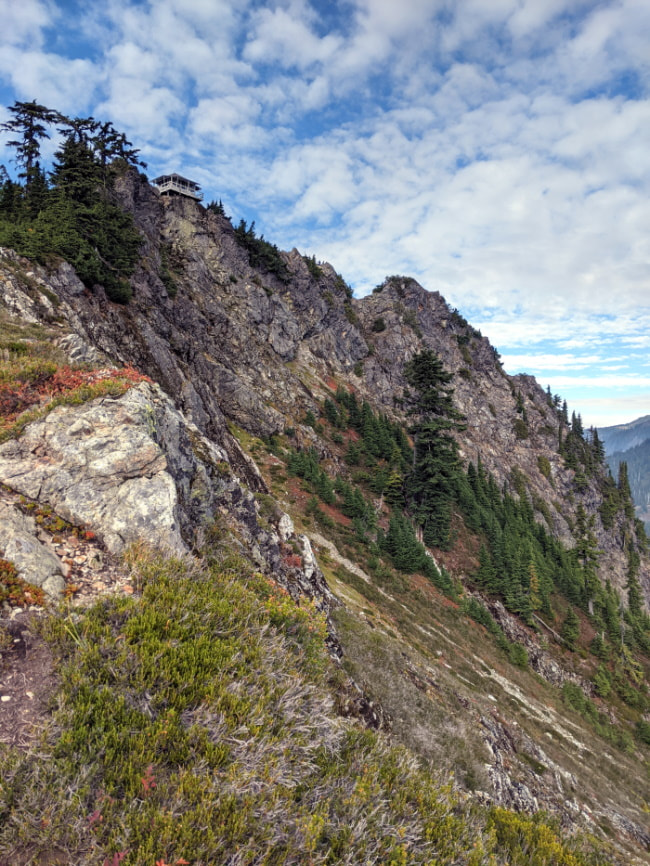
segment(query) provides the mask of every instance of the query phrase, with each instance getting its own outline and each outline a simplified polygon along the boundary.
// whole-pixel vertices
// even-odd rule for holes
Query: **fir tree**
[[[580,622],[578,617],[572,607],[569,607],[564,621],[562,625],[561,635],[569,649],[574,650],[580,633]]]
[[[638,552],[632,545],[629,550],[628,559],[627,582],[626,587],[628,595],[628,608],[630,613],[633,618],[637,619],[641,617],[643,613],[643,597],[641,587],[638,579],[638,575],[640,567],[640,557]]]
[[[413,390],[404,393],[408,414],[415,420],[408,430],[414,437],[413,466],[405,484],[408,503],[417,523],[422,526],[424,540],[427,545],[447,547],[450,541],[451,508],[456,476],[460,469],[457,445],[452,434],[454,430],[463,429],[462,417],[453,404],[453,390],[450,386],[452,375],[445,371],[440,359],[430,350],[424,350],[405,365],[404,376]]]

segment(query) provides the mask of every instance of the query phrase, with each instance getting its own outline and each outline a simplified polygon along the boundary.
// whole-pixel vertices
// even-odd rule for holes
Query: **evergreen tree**
[[[567,426],[569,422],[567,401],[565,399],[562,404],[561,414],[561,418],[563,422],[564,422]]]
[[[417,523],[422,527],[424,540],[427,545],[447,547],[450,541],[451,508],[456,476],[460,469],[458,450],[452,432],[463,428],[462,417],[453,404],[453,390],[450,386],[452,375],[445,371],[440,359],[430,350],[424,350],[405,365],[404,376],[413,390],[404,393],[408,414],[415,420],[408,430],[414,437],[413,466],[405,484],[407,501]]]
[[[583,437],[584,431],[581,416],[574,411],[572,414],[571,423],[571,430],[576,436]]]
[[[611,694],[612,688],[612,682],[610,674],[604,666],[600,664],[593,679],[594,685],[597,693],[601,698],[606,698]]]
[[[609,654],[608,652],[607,645],[601,632],[598,632],[592,640],[590,646],[590,652],[598,658],[602,660],[606,660]]]
[[[619,462],[618,483],[618,488],[623,504],[625,515],[630,520],[634,519],[635,513],[629,481],[628,470],[628,465],[626,461]]]
[[[589,606],[591,611],[592,604],[601,586],[597,576],[597,566],[599,554],[597,546],[597,541],[594,531],[594,516],[588,518],[581,502],[576,511],[576,526],[574,532],[576,539],[576,545],[574,551],[578,564],[582,572],[582,605]]]
[[[640,557],[638,552],[632,545],[629,551],[628,559],[627,582],[626,587],[628,595],[628,608],[630,613],[633,618],[637,619],[641,617],[643,613],[643,597],[641,587],[638,579],[638,575],[640,567]]]
[[[569,607],[567,614],[562,626],[561,633],[562,638],[564,639],[569,649],[574,650],[580,633],[580,622],[578,617],[572,607]]]
[[[603,465],[605,458],[605,449],[598,433],[597,428],[593,427],[591,429],[591,444],[595,459],[598,465]]]
[[[620,602],[617,594],[608,579],[606,582],[601,612],[609,640],[616,646],[620,646],[622,639],[622,629],[620,615]]]
[[[95,150],[98,132],[103,127],[91,118],[68,118],[35,102],[17,103],[9,109],[15,118],[3,125],[3,130],[22,132],[22,139],[10,140],[9,145],[16,148],[18,161],[25,169],[18,175],[25,179],[25,188],[19,193],[5,176],[0,204],[0,242],[13,246],[20,253],[44,262],[53,254],[63,257],[72,264],[81,280],[91,289],[96,283],[103,286],[109,299],[123,303],[130,299],[131,289],[128,279],[134,269],[142,242],[131,217],[113,202],[107,183],[108,166],[103,165]],[[48,126],[59,122],[63,141],[56,153],[50,186],[40,163],[40,141],[49,137]],[[127,164],[134,164],[136,153],[123,135],[115,132],[113,149],[105,152]]]
[[[400,511],[392,511],[388,531],[385,538],[385,549],[389,554],[396,568],[407,573],[418,571],[422,564],[424,552],[414,533],[413,528],[405,516]]]
[[[21,137],[7,141],[7,146],[16,148],[16,160],[23,169],[18,176],[24,178],[27,189],[41,175],[40,160],[40,144],[43,139],[49,139],[50,135],[47,130],[48,126],[63,118],[58,113],[34,101],[28,102],[21,102],[17,101],[7,109],[13,114],[13,119],[0,125],[1,130],[11,133],[18,133]]]
[[[89,208],[96,202],[98,187],[101,181],[101,170],[87,141],[73,128],[72,133],[64,139],[62,146],[56,151],[54,167],[51,177],[53,187],[65,197],[74,201],[77,205]]]

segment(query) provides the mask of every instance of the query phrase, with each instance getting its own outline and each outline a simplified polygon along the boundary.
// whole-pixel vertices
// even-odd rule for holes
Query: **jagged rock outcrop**
[[[143,538],[180,552],[192,551],[217,534],[296,596],[308,595],[325,611],[335,604],[306,534],[297,531],[289,515],[291,479],[286,479],[286,503],[280,507],[247,451],[253,437],[267,437],[294,426],[291,444],[303,449],[314,445],[333,475],[344,467],[340,451],[303,421],[306,410],[317,412],[324,398],[341,383],[396,420],[406,420],[399,402],[406,388],[402,365],[425,346],[434,350],[454,377],[455,401],[468,423],[458,442],[465,461],[480,461],[504,490],[530,501],[538,521],[569,547],[573,546],[578,503],[593,522],[602,579],[610,578],[623,596],[627,567],[626,546],[635,528],[621,511],[613,516],[609,530],[603,526],[598,478],[585,478],[576,486],[576,473],[557,452],[562,422],[541,387],[529,376],[507,376],[492,346],[436,293],[427,292],[413,280],[392,276],[369,297],[355,301],[331,265],[308,263],[297,250],[282,255],[290,276],[287,282],[251,266],[227,219],[180,198],[164,201],[133,173],[121,178],[119,194],[145,236],[141,259],[132,281],[134,297],[125,307],[109,302],[100,286],[86,289],[66,263],[40,268],[5,250],[0,261],[0,304],[26,322],[46,322],[57,336],[54,343],[73,361],[105,366],[131,364],[159,384],[140,383],[120,397],[60,406],[28,426],[18,438],[0,444],[0,484],[47,505],[68,521],[92,529],[110,552]],[[490,753],[491,801],[530,811],[540,806],[557,812],[568,823],[585,805],[574,805],[575,774],[562,768],[563,757],[551,758],[533,736],[516,729],[506,717],[510,706],[524,719],[531,713],[551,737],[575,747],[570,729],[555,737],[558,714],[531,708],[525,694],[467,649],[464,672],[456,674],[444,659],[458,650],[453,629],[410,624],[398,636],[408,645],[448,631],[445,648],[432,661],[455,680],[440,691],[429,660],[417,669],[403,662],[399,670],[409,689],[389,703],[381,692],[376,703],[350,683],[339,692],[339,710],[402,736],[407,723],[398,714],[405,693],[419,710],[429,701],[448,716],[450,693],[460,731],[472,725]],[[344,571],[350,580],[348,598],[359,605],[361,623],[398,641],[397,608],[407,609],[403,600],[427,604],[426,580],[402,590],[382,585],[371,565],[353,562],[332,541],[312,531],[308,528],[324,569],[327,556],[333,581]],[[33,523],[7,504],[4,523],[16,525],[14,546],[0,552],[53,596],[62,592],[62,576]],[[526,646],[531,668],[556,687],[569,680],[593,695],[591,681],[563,668],[540,640],[497,602],[489,608],[508,639]],[[608,812],[610,823],[643,843],[635,802]],[[490,709],[496,698],[465,677],[470,671],[503,689],[498,718]],[[432,723],[422,721],[413,738],[416,744],[432,740]],[[470,550],[455,579],[471,575],[478,550]],[[639,578],[650,599],[650,566],[644,557]],[[372,593],[394,606],[377,617]],[[331,654],[341,658],[341,646],[331,631]],[[20,546],[33,557],[23,566],[16,550]]]

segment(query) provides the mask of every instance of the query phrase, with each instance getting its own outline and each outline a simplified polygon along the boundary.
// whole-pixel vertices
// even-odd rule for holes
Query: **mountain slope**
[[[255,265],[227,218],[184,199],[163,201],[135,174],[126,173],[117,184],[122,204],[132,211],[145,240],[128,305],[110,303],[100,287],[85,288],[66,264],[54,264],[48,273],[7,252],[3,259],[2,303],[17,321],[38,323],[60,333],[57,341],[79,360],[131,365],[157,382],[180,411],[173,425],[160,423],[153,403],[148,434],[175,472],[183,544],[199,550],[215,513],[227,521],[227,541],[297,596],[308,593],[329,613],[330,646],[351,679],[338,699],[340,712],[360,715],[384,727],[423,758],[453,771],[476,800],[531,811],[544,807],[564,825],[611,836],[630,858],[650,845],[647,817],[647,678],[650,668],[644,618],[650,591],[650,568],[643,538],[624,492],[612,485],[590,436],[572,427],[530,376],[507,377],[492,346],[439,296],[405,277],[390,277],[369,297],[356,301],[332,266],[304,258],[296,251],[278,254],[284,266],[275,273]],[[455,434],[462,466],[450,506],[450,545],[423,551],[421,529],[408,523],[409,469],[419,419],[408,410],[406,363],[431,349],[453,377],[454,403],[466,427]],[[19,440],[4,443],[9,468],[16,449],[55,459],[35,422]],[[27,488],[28,471],[2,475],[2,481],[26,496],[51,498],[44,486]],[[61,517],[92,523],[92,514],[67,512]],[[90,528],[110,540],[99,518]],[[172,459],[175,440],[190,443]],[[312,547],[328,584],[312,560]],[[621,618],[621,600],[631,609]]]
[[[650,526],[650,440],[646,440],[641,443],[623,451],[614,451],[607,454],[607,462],[614,476],[618,476],[621,461],[626,463],[630,488],[638,516],[646,525],[647,530]]]

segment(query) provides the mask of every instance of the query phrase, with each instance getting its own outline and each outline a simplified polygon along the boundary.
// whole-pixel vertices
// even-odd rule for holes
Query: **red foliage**
[[[119,379],[128,381],[134,384],[144,381],[152,381],[149,377],[139,373],[131,366],[127,366],[121,369],[102,369],[90,371],[74,370],[67,366],[58,368],[45,384],[44,392],[52,396],[73,390],[82,386],[102,381]]]
[[[125,858],[128,852],[126,851],[122,851],[120,852],[116,852],[110,860],[107,857],[104,861],[103,866],[118,866]]]
[[[87,819],[92,828],[96,823],[100,823],[103,821],[103,817],[100,811],[97,808]]]
[[[33,386],[33,383],[24,383],[19,386],[8,383],[2,383],[0,386],[0,416],[7,417],[14,417],[40,400],[40,395],[38,389]]]
[[[302,558],[300,555],[292,553],[287,555],[283,556],[283,561],[288,567],[295,568],[301,568],[303,563]]]
[[[156,786],[155,778],[154,778],[152,765],[148,765],[145,776],[141,778],[141,781],[145,794],[153,790]]]
[[[70,392],[85,385],[89,385],[102,381],[119,380],[134,384],[153,381],[148,376],[141,374],[130,365],[120,369],[102,369],[90,371],[82,370],[74,370],[67,366],[60,367],[52,374],[42,374],[30,381],[22,383],[17,381],[0,384],[0,416],[6,424],[14,421],[19,414],[46,399]]]

